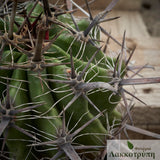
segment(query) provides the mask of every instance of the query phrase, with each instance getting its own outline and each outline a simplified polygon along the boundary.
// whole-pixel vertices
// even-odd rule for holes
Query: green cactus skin
[[[120,100],[120,95],[116,94],[116,95],[111,96],[112,92],[110,91],[105,92],[99,91],[87,96],[92,100],[92,101],[99,109],[101,111],[107,110],[108,115],[110,115],[110,114],[117,105]],[[99,81],[108,83],[109,82],[112,80],[112,74],[113,74],[111,70],[107,68],[105,69],[98,66],[93,67],[94,65],[95,64],[91,64],[89,68],[89,69],[91,68],[93,69],[89,72],[88,73],[86,77],[86,82],[92,78],[93,76],[94,78],[90,81],[95,82],[99,82]],[[48,54],[49,56],[49,53],[55,57],[64,57],[64,62],[69,62],[70,60],[70,56],[63,50],[59,47],[55,45],[51,45],[53,46],[49,49]],[[82,61],[75,58],[73,58],[75,67],[77,70],[77,72],[79,72],[83,70],[87,63],[87,62]],[[93,115],[96,115],[96,110],[89,104],[88,106],[90,111]],[[100,117],[100,119],[104,122],[101,122],[105,125],[106,122],[104,117]],[[111,62],[111,60],[112,59],[108,58],[108,61]],[[66,66],[70,67],[70,63]],[[99,73],[96,75],[95,77],[95,73]],[[53,50],[53,52],[55,53],[51,54]],[[122,67],[124,68],[124,64]],[[115,62],[116,60],[112,61]],[[110,99],[110,95],[111,97]],[[111,104],[110,102],[111,100]]]
[[[85,114],[85,115],[80,121],[76,128],[81,126],[93,118],[93,115],[89,112],[88,107],[88,103],[84,98],[80,96],[66,111],[66,120],[70,120],[69,119],[73,112],[73,118],[72,118],[69,126],[70,128],[68,129],[72,129],[74,126],[76,122],[78,122],[81,117]],[[76,140],[80,143],[88,145],[103,145],[99,140],[98,138],[97,140],[98,135],[94,136],[94,132],[95,133],[101,134],[105,135],[107,132],[99,120],[98,119],[93,122],[80,133],[81,134],[89,133],[93,133],[93,135],[91,136],[86,136],[80,137]],[[66,66],[62,65],[61,66],[51,67],[48,68],[47,71],[50,76],[48,77],[52,79],[62,80],[62,78],[60,78],[57,76],[55,75],[64,75],[65,78],[67,78],[67,72],[66,74],[67,69],[70,69]],[[72,92],[64,92],[62,93],[53,93],[56,100],[62,99],[58,104],[57,107],[58,110],[62,111],[65,106],[71,101],[74,96],[75,95],[68,96],[68,97],[63,99],[63,96],[64,97],[70,94]],[[61,87],[65,84],[52,83],[51,81],[50,85],[52,89],[59,87]],[[70,87],[66,87],[62,89],[61,90],[61,91],[70,89]],[[53,60],[53,63],[57,63],[60,61],[56,60]],[[98,136],[100,137],[103,139],[104,137],[105,136]]]
[[[2,98],[3,91],[7,88],[6,87],[7,79],[5,78],[8,78],[12,76],[13,70],[4,70],[0,69],[0,98]],[[0,63],[0,65],[3,65],[5,63],[10,63],[12,61],[12,57],[10,51],[7,50],[3,52],[2,59]],[[15,64],[21,55],[19,52],[14,51],[13,54],[14,62]]]
[[[30,142],[27,142],[32,139],[30,138],[14,128],[10,127],[12,128],[8,128],[7,142],[7,146],[9,150],[11,153],[11,157],[16,159],[17,160],[21,160],[27,157],[28,156],[27,160],[32,160],[33,157],[30,153],[29,155],[30,149],[31,148],[26,146],[30,144]],[[19,70],[14,70],[12,77],[14,80],[11,81],[10,86],[11,86],[9,90],[10,97],[13,102],[13,107],[15,107],[21,105],[23,105],[17,109],[26,107],[28,105],[29,99],[27,91],[21,90],[22,89],[29,90],[28,89],[27,82],[23,82],[21,81],[26,81],[27,78],[26,71],[17,69]],[[31,124],[30,120],[21,120],[19,121],[15,121],[15,124],[19,127],[24,128],[22,129],[27,129],[26,123],[27,124]],[[18,63],[25,62],[26,60],[26,56],[24,55],[19,58]],[[15,116],[23,116],[27,113],[19,113]],[[21,89],[17,89],[20,87]]]
[[[29,93],[32,102],[40,102],[45,104],[41,106],[36,109],[39,113],[40,111],[40,115],[46,112],[47,112],[44,116],[50,118],[49,120],[46,118],[41,117],[37,119],[33,120],[34,126],[36,126],[37,129],[46,133],[49,134],[54,135],[52,136],[46,135],[44,136],[47,138],[40,138],[44,141],[48,140],[48,138],[52,140],[54,140],[53,136],[56,136],[57,136],[57,131],[62,127],[62,123],[60,117],[58,117],[58,113],[56,109],[57,108],[52,108],[50,111],[50,109],[54,104],[55,103],[51,93],[45,83],[41,82],[41,80],[37,77],[35,77],[39,75],[37,73],[32,71],[28,71],[28,81],[30,82],[29,85]],[[41,154],[44,156],[46,154],[47,156],[52,157],[57,151],[51,150],[52,151],[48,151]],[[46,74],[46,71],[44,69],[41,74],[41,75]],[[40,157],[41,153],[39,153],[39,159]],[[45,93],[49,92],[50,93],[46,94]],[[46,76],[42,77],[45,78],[45,77]],[[43,95],[44,93],[46,95]],[[41,97],[36,97],[39,96]],[[45,149],[44,147],[43,149]],[[40,96],[41,95],[43,96]]]

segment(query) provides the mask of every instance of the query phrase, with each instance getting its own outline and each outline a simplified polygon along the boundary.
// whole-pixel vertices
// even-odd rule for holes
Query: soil
[[[142,2],[142,6],[140,11],[144,20],[145,23],[151,36],[158,37],[160,37],[160,0],[143,0]]]

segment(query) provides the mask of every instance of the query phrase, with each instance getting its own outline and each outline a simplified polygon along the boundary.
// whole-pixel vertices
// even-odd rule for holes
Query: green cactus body
[[[47,139],[54,140],[57,135],[57,131],[62,127],[62,123],[60,117],[58,117],[58,111],[54,108],[50,109],[54,104],[55,103],[50,91],[46,84],[42,82],[39,78],[37,73],[32,71],[28,71],[29,89],[29,94],[31,98],[31,102],[36,102],[44,104],[36,109],[39,113],[40,111],[39,115],[40,117],[33,120],[34,126],[41,132],[43,132],[45,138],[41,137],[39,138],[42,139],[44,141],[49,140]],[[39,155],[39,156],[46,155],[50,157],[51,157],[58,151],[50,150],[52,151],[47,151],[41,154],[40,152]],[[41,74],[42,75],[46,73],[45,69]],[[46,114],[45,115],[41,116],[41,114],[45,113],[46,111]],[[45,147],[43,148],[43,147],[41,148],[46,149]],[[44,134],[45,132],[46,134],[46,135]],[[45,78],[44,76],[43,78]],[[47,93],[48,92],[50,93]]]
[[[79,121],[79,122],[75,128],[74,130],[80,127],[93,118],[93,115],[89,112],[88,107],[88,103],[81,95],[66,111],[66,118],[67,122],[69,120],[71,115],[73,114],[73,117],[72,117],[70,122],[69,129],[72,129],[75,125],[75,123]],[[79,143],[91,145],[103,145],[99,139],[95,137],[98,137],[102,137],[100,138],[104,139],[104,136],[107,132],[99,120],[97,119],[91,124],[83,130],[80,134],[84,134],[84,135],[84,136],[78,138],[77,140]],[[61,93],[53,93],[56,100],[62,99],[57,105],[57,109],[60,111],[62,111],[65,106],[71,101],[74,96],[74,92],[71,96],[70,94],[74,91],[65,91],[70,89],[70,87],[65,87],[60,90],[65,92]],[[64,78],[60,78],[56,75],[63,75],[65,79],[66,77],[67,79],[67,69],[70,69],[66,66],[61,65],[61,66],[52,67],[48,68],[48,72],[50,76],[48,77],[52,79],[62,80]],[[64,86],[64,84],[52,83],[51,81],[50,85],[52,89],[53,89]],[[92,136],[88,136],[86,135],[85,134],[89,134],[87,133],[91,133],[93,134]],[[55,60],[52,62],[57,63],[60,61]],[[98,136],[98,134],[103,134],[102,136]],[[97,133],[97,135],[95,136],[94,135],[94,133]]]
[[[7,78],[11,77],[13,72],[13,70],[4,70],[0,69],[0,99],[2,96],[3,92],[6,88],[7,82]],[[12,57],[10,51],[6,50],[8,51],[4,51],[1,62],[0,61],[0,65],[6,65],[6,64],[11,62],[12,61]],[[21,54],[19,52],[15,52],[14,50],[13,55],[13,62],[16,63]]]
[[[89,95],[89,97],[100,110],[102,111],[106,109],[108,113],[112,111],[119,101],[120,100],[120,96],[117,94],[112,96],[110,95],[113,94],[111,91],[107,91],[101,92],[103,91],[98,91],[94,93]],[[105,82],[107,83],[111,81],[112,80],[111,78],[113,73],[110,69],[106,68],[106,69],[100,67],[93,64],[91,64],[88,70],[90,70],[85,78],[85,80],[86,82],[91,79],[91,82]],[[48,50],[48,54],[50,53],[51,55],[52,51],[52,47],[53,47],[53,56],[58,57],[64,57],[64,62],[69,62],[70,60],[70,56],[64,51],[59,47],[53,44],[49,51]],[[78,72],[82,71],[86,65],[88,63],[83,61],[73,58],[74,60],[74,64],[77,71]],[[94,113],[95,115],[95,111],[94,109],[92,110],[93,107],[89,107],[93,115]],[[70,64],[66,65],[69,67],[70,67]],[[111,96],[111,98],[109,97]],[[111,101],[111,103],[109,102]],[[109,60],[110,62],[110,59]],[[109,100],[110,98],[110,101]]]
[[[5,20],[1,18],[0,19],[0,31],[4,33],[9,30],[9,21],[8,17],[4,17],[7,18]],[[15,20],[18,24],[21,24],[23,22],[24,18],[17,16],[16,15]],[[15,23],[14,25],[14,30],[13,28],[14,33],[16,33],[18,29],[17,25]]]
[[[9,92],[11,100],[11,103],[14,105],[11,107],[17,107],[20,109],[27,107],[28,104],[26,103],[29,103],[29,99],[27,89],[28,91],[28,85],[26,81],[27,78],[26,71],[22,70],[14,70],[12,77],[14,80],[11,81],[10,86]],[[31,148],[26,146],[30,144],[30,141],[28,140],[34,140],[32,139],[23,133],[22,133],[14,128],[10,127],[7,130],[8,134],[7,135],[7,148],[8,146],[10,153],[11,151],[11,157],[17,160],[21,160],[25,158],[29,160],[29,159],[31,160],[33,158],[31,154],[28,153],[32,150],[29,149]],[[28,129],[27,126],[27,124],[31,124],[31,121],[29,120],[25,120],[25,117],[24,120],[15,120],[15,124],[19,127],[23,128],[24,129]],[[26,57],[24,54],[18,61],[18,63],[22,63],[22,62],[26,61]],[[21,112],[23,113],[18,113],[16,116],[17,119],[18,117],[19,116],[24,116],[30,113]],[[21,90],[24,89],[26,90]],[[22,106],[20,107],[17,106]]]
[[[120,119],[120,116],[117,117],[117,113],[118,115],[120,114],[116,111],[114,111],[114,109],[117,105],[119,102],[121,98],[119,94],[113,94],[113,92],[104,90],[105,91],[100,90],[99,91],[93,92],[94,93],[88,95],[88,96],[93,103],[98,107],[100,111],[102,111],[106,110],[105,114],[107,114],[109,119],[109,122],[112,123],[113,119]],[[90,69],[90,70],[85,78],[85,80],[86,82],[92,78],[91,82],[105,82],[107,83],[111,81],[112,80],[111,76],[112,78],[113,71],[107,67],[110,66],[111,68],[115,66],[116,59],[112,60],[113,59],[106,57],[108,58],[106,62],[108,62],[108,64],[106,64],[106,70],[104,67],[102,68],[99,66],[94,66],[94,64],[91,64],[88,70]],[[58,46],[54,45],[52,45],[52,46],[48,52],[48,55],[52,55],[55,57],[64,57],[64,62],[68,62],[70,61],[70,57],[69,54],[68,54]],[[77,71],[77,72],[81,72],[84,68],[86,66],[87,62],[82,61],[75,58],[73,58],[74,60],[74,64]],[[97,113],[97,112],[90,103],[89,105],[88,103],[88,107],[91,113],[95,116]],[[105,116],[102,116],[98,119],[100,119],[102,123],[106,128],[106,118]],[[121,70],[122,70],[122,72],[125,67],[124,63]],[[125,73],[124,72],[121,76],[123,77]],[[70,67],[70,63],[66,66]],[[52,53],[53,50],[53,55]],[[98,73],[97,75],[95,74]]]

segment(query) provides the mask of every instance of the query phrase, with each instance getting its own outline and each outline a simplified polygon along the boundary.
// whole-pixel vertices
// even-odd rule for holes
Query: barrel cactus
[[[116,40],[99,25],[104,21],[113,19],[104,19],[116,4],[119,0],[113,0],[106,8],[103,12],[98,14],[95,18],[91,15],[89,6],[87,0],[85,0],[88,11],[89,18],[81,19],[74,18],[74,12],[77,10],[72,8],[73,1],[67,0],[62,7],[57,4],[49,4],[48,0],[24,1],[13,0],[8,2],[2,2],[0,17],[0,34],[1,38],[0,59],[0,117],[1,155],[2,159],[28,160],[41,159],[69,159],[73,160],[88,159],[104,159],[106,154],[106,145],[107,139],[113,138],[121,129],[127,116],[131,119],[129,108],[125,117],[115,108],[122,100],[127,109],[130,106],[125,96],[126,93],[140,100],[122,87],[126,85],[154,83],[160,82],[160,78],[135,79],[131,78],[126,78],[129,63],[134,51],[128,50],[125,45],[125,32],[121,43]],[[110,57],[105,54],[106,50],[106,44],[100,38],[101,31],[121,46],[121,52],[115,57]],[[78,9],[84,10],[78,5]],[[127,51],[129,56],[126,59]]]

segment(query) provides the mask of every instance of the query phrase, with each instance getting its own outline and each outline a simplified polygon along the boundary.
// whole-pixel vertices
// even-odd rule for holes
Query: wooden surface
[[[142,65],[147,64],[153,66],[155,70],[151,69],[145,69],[139,73],[144,77],[160,77],[160,37],[151,37],[148,32],[146,27],[140,14],[138,11],[114,11],[110,16],[116,16],[120,15],[121,17],[120,19],[113,22],[107,22],[101,25],[108,31],[113,29],[112,34],[119,42],[122,42],[123,33],[126,29],[126,43],[128,48],[134,48],[136,45],[136,50],[131,60],[131,65]],[[127,90],[135,94],[139,98],[147,104],[145,105],[138,101],[134,99],[135,106],[133,109],[133,113],[132,115],[135,126],[157,133],[160,133],[160,84],[149,84],[145,85],[138,85],[133,87],[129,86],[126,87]],[[134,139],[147,139],[151,137],[145,136],[131,132],[130,137]],[[112,40],[109,45],[110,50],[115,52],[120,48]],[[106,40],[106,36],[102,35],[102,39]]]
[[[144,65],[146,64],[151,65],[156,69],[145,69],[141,71],[141,75],[145,77],[155,77],[160,76],[160,37],[158,38],[154,38],[150,36],[145,25],[139,12],[137,11],[114,11],[107,16],[109,17],[114,17],[119,16],[121,17],[117,20],[112,21],[101,24],[103,28],[105,28],[107,32],[111,31],[111,33],[119,42],[123,42],[122,41],[123,34],[125,29],[126,31],[126,44],[128,48],[134,48],[136,45],[136,50],[131,60],[131,65]],[[147,106],[154,107],[160,107],[160,84],[153,84],[151,85],[142,85],[136,86],[134,87],[138,90],[136,92],[136,96],[137,96],[145,102],[146,102]],[[115,52],[121,49],[120,48],[120,47],[111,40],[108,48],[109,48],[110,52]],[[144,105],[137,101],[135,101],[135,105],[141,107],[145,107]],[[102,34],[101,36],[102,40],[106,40],[106,36]],[[128,89],[134,91],[134,88],[129,86]],[[95,14],[99,13],[95,10]]]
[[[126,31],[126,35],[127,37],[132,39],[133,38],[141,38],[145,37],[149,38],[150,37],[146,27],[141,17],[139,12],[137,11],[116,11],[116,10],[114,11],[109,13],[107,17],[109,18],[114,17],[120,17],[120,18],[113,21],[102,23],[102,26],[107,29],[105,30],[111,31],[112,35],[115,37],[122,37],[125,29]]]

